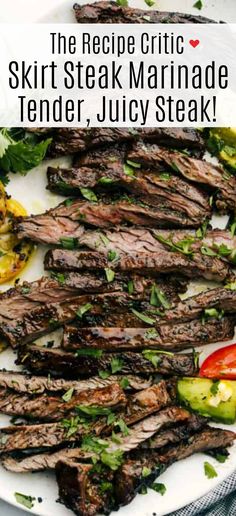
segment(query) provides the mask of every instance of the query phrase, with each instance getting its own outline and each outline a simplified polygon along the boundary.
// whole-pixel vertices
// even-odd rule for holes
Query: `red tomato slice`
[[[232,344],[223,348],[221,348],[212,353],[203,363],[200,369],[200,376],[210,378],[215,378],[236,379],[236,344]]]

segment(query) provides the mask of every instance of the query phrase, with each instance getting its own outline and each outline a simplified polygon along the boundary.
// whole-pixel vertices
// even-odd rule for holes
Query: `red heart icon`
[[[197,40],[192,40],[192,38],[189,42],[192,47],[195,48],[200,44],[200,42],[197,38]]]

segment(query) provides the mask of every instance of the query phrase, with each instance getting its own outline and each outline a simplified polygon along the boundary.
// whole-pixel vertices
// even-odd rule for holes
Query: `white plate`
[[[166,484],[167,492],[163,497],[153,491],[149,491],[146,496],[138,495],[132,503],[113,514],[121,516],[150,516],[154,513],[158,516],[165,515],[190,503],[204,495],[225,479],[230,474],[235,470],[236,454],[236,444],[231,450],[229,459],[223,464],[219,464],[213,459],[207,459],[203,454],[198,454],[170,467],[158,480]],[[0,467],[0,497],[11,504],[21,508],[16,502],[14,493],[18,492],[43,499],[42,503],[35,502],[34,508],[28,512],[42,516],[64,516],[73,514],[63,506],[55,502],[58,496],[56,482],[53,474],[46,473],[34,474],[14,474],[6,471]],[[0,21],[27,21],[70,22],[74,21],[72,9],[73,0],[41,0],[41,2],[32,2],[32,0],[1,0],[1,8]],[[29,213],[40,213],[53,206],[57,205],[61,197],[50,193],[45,189],[46,183],[46,164],[33,170],[25,177],[18,175],[12,175],[7,190],[12,196],[23,203]],[[230,22],[236,22],[235,0],[203,0],[205,7],[200,14],[211,17],[217,20],[223,19]],[[42,247],[34,255],[21,277],[31,281],[40,277],[43,273],[43,257],[46,249]],[[195,0],[161,0],[156,3],[160,10],[177,10],[190,13],[199,14],[198,10],[191,8]],[[7,349],[0,357],[0,367],[13,368],[15,355]],[[210,460],[219,475],[210,481],[204,476],[203,460]],[[219,343],[205,347],[202,353],[202,359],[218,347],[226,344]],[[143,0],[132,0],[129,5],[144,8],[147,8]],[[3,426],[10,420],[6,417],[0,415],[0,426]],[[67,164],[67,160],[53,160],[53,164],[62,163]],[[236,431],[236,425],[225,427]],[[198,291],[200,285],[196,284],[194,291]]]

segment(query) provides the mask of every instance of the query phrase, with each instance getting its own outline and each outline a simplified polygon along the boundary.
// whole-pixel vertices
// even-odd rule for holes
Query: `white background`
[[[59,22],[66,21],[60,18],[60,5],[65,4],[65,0],[0,0],[0,22],[33,22],[40,18],[44,21],[49,21]],[[205,8],[201,12],[202,15],[212,17],[217,20],[221,19],[232,23],[236,23],[236,5],[235,0],[203,0]],[[184,12],[191,12],[195,14],[200,13],[195,9],[191,9],[195,0],[158,0],[155,6],[161,10],[173,10],[175,4],[175,9]],[[28,512],[22,511],[10,506],[4,502],[0,502],[0,516],[28,516]],[[58,20],[54,18],[49,20],[48,15],[46,20],[45,15],[51,10],[58,8]],[[134,5],[143,8],[147,8],[143,0],[130,0],[129,5]],[[68,10],[73,4],[73,0],[68,1]],[[73,21],[71,8],[68,21]],[[52,514],[48,516],[56,516],[56,514]]]

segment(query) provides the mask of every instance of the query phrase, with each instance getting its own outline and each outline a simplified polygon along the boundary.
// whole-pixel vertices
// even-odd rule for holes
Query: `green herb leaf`
[[[115,276],[115,272],[109,268],[105,268],[105,270],[104,268],[107,280],[109,283],[113,281]]]
[[[60,237],[60,242],[63,248],[71,250],[76,248],[78,245],[78,240],[77,238],[69,237],[62,237],[61,239]]]
[[[217,256],[217,253],[207,246],[205,246],[205,245],[201,247],[201,252],[203,255],[215,257]]]
[[[116,0],[117,5],[121,6],[122,7],[127,7],[128,5],[128,0]]]
[[[102,439],[96,438],[90,435],[88,435],[83,437],[81,447],[84,451],[91,452],[95,452],[93,453],[99,454],[103,451],[109,446],[108,442]]]
[[[114,261],[119,258],[119,256],[115,250],[109,250],[108,252],[107,259],[108,257],[108,261]]]
[[[117,450],[114,452],[110,452],[110,453],[105,450],[101,453],[100,458],[102,462],[102,463],[109,467],[111,470],[116,471],[121,465],[123,461],[123,453],[121,450]]]
[[[34,502],[36,499],[36,498],[29,495],[25,495],[17,492],[16,491],[14,495],[17,502],[22,505],[28,509],[32,509],[34,506]]]
[[[169,309],[171,305],[169,303],[167,299],[162,290],[160,290],[155,284],[153,285],[152,286],[151,291],[150,304],[153,306],[163,306],[163,308],[168,309]]]
[[[161,173],[159,176],[160,179],[165,181],[169,181],[171,178],[172,177],[171,174],[167,173]]]
[[[63,401],[68,402],[70,401],[73,395],[74,389],[73,387],[69,389],[62,397]]]
[[[229,457],[229,453],[226,449],[224,452],[225,453],[216,453],[214,454],[214,458],[220,463],[224,463],[228,458]]]
[[[142,351],[143,356],[144,354],[145,359],[149,360],[156,368],[161,359],[160,354],[163,355],[168,355],[170,356],[174,354],[175,353],[159,350],[154,350],[146,349]]]
[[[128,291],[128,292],[130,295],[133,294],[134,290],[134,282],[131,280],[129,280],[127,285]]]
[[[158,483],[154,482],[156,483],[152,483],[150,486],[151,489],[161,494],[162,497],[165,494],[166,490],[166,486],[162,483]]]
[[[84,348],[82,349],[80,349],[76,350],[75,355],[78,356],[92,356],[96,358],[101,358],[102,354],[103,354],[103,350],[98,349]]]
[[[236,280],[235,282],[231,282],[231,283],[225,285],[225,288],[228,289],[232,290],[236,290]]]
[[[144,466],[142,470],[142,477],[144,477],[144,478],[150,475],[152,471],[150,468]]]
[[[113,491],[113,484],[111,482],[103,481],[100,485],[100,489],[101,493],[104,493],[108,491]]]
[[[234,237],[236,234],[236,220],[234,220],[230,225],[230,232],[232,237]]]
[[[114,374],[119,371],[122,370],[124,364],[123,360],[118,358],[119,357],[114,357],[111,361],[111,368],[112,374]]]
[[[100,237],[100,238],[102,242],[105,246],[108,246],[110,242],[108,238],[103,234],[101,232]]]
[[[147,493],[147,486],[143,485],[142,485],[139,491],[139,494],[144,495],[148,494]]]
[[[0,169],[6,172],[19,172],[23,174],[30,170],[39,164],[44,158],[49,145],[51,143],[51,139],[48,139],[36,144],[31,144],[26,141],[28,140],[23,140],[16,142],[12,138],[7,146],[6,143],[6,132],[3,139],[1,136],[0,149]]]
[[[80,422],[80,420],[79,416],[75,416],[77,417],[73,417],[70,419],[63,419],[61,422],[62,427],[66,429],[67,430],[66,437],[68,438],[75,434],[78,430]]]
[[[54,278],[59,282],[57,283],[64,284],[65,282],[65,274],[61,273],[53,273],[53,278]]]
[[[77,317],[82,318],[84,314],[92,309],[92,305],[90,303],[86,303],[88,304],[85,304],[79,307],[79,308],[76,313]]]
[[[119,444],[123,443],[122,442],[121,438],[117,436],[117,435],[113,430],[112,433],[111,439],[114,443]]]
[[[104,177],[99,178],[98,183],[103,184],[111,184],[115,182],[114,179],[108,177],[102,176]]]
[[[150,7],[152,7],[155,3],[155,1],[151,0],[145,0],[145,3]]]
[[[208,462],[206,462],[208,461],[204,462],[204,468],[205,476],[209,479],[211,479],[218,476],[217,472],[216,471],[212,465]]]
[[[135,168],[141,168],[141,164],[128,160],[125,162],[132,167]]]
[[[176,251],[189,256],[191,257],[193,255],[193,251],[191,248],[192,245],[195,241],[195,239],[191,237],[183,239],[175,243],[169,238],[165,238],[161,235],[155,234],[155,238],[160,242],[169,247],[170,247],[171,251]]]
[[[125,390],[126,389],[129,387],[130,383],[128,378],[125,377],[121,379],[120,382],[120,387]]]
[[[124,436],[128,436],[129,434],[130,433],[128,428],[124,420],[120,418],[117,422],[116,420],[115,426],[119,427],[119,428],[121,432]]]
[[[108,415],[107,420],[107,425],[109,425],[113,424],[116,418],[116,415],[112,412]]]
[[[124,164],[123,168],[125,175],[126,175],[134,179],[136,178],[134,169],[129,166],[130,165]]]
[[[159,335],[157,331],[154,328],[152,329],[153,328],[149,329],[145,332],[144,337],[150,339],[155,339],[159,337]]]
[[[100,370],[98,374],[99,374],[99,377],[103,379],[107,379],[111,374],[109,371],[101,370]]]
[[[194,7],[199,10],[201,10],[203,6],[202,0],[198,0],[193,4],[193,8]]]
[[[91,406],[77,405],[76,407],[76,411],[81,412],[92,418],[95,418],[99,416],[108,416],[111,412],[110,408],[97,406]]]
[[[91,189],[87,188],[80,188],[80,191],[83,197],[90,201],[94,202],[98,201],[96,194]]]
[[[142,16],[142,19],[148,22],[152,21],[151,20],[151,17],[149,15],[146,15]]]
[[[131,310],[134,315],[144,322],[151,325],[154,325],[156,321],[155,320],[155,319],[148,317],[150,316],[145,316],[147,315],[141,313],[134,309]]]

